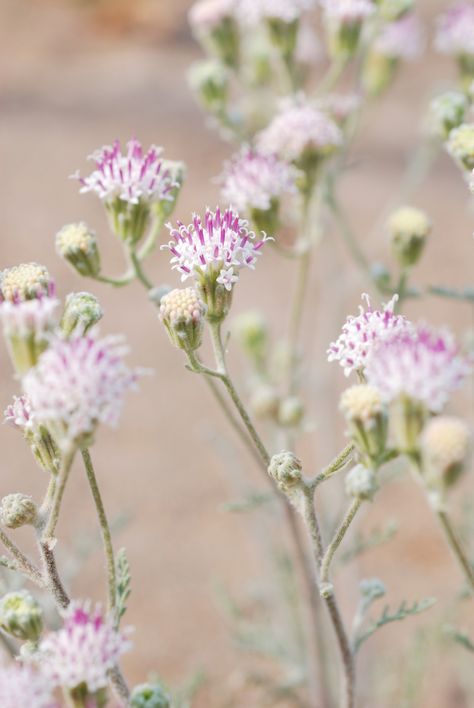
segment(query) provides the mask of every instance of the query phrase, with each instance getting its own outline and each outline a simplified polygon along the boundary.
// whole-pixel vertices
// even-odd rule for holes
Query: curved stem
[[[141,262],[133,247],[129,248],[129,256],[132,268],[135,276],[142,284],[147,290],[153,289],[153,283],[149,280],[142,267]]]
[[[458,562],[470,587],[470,589],[474,591],[474,569],[468,558],[460,540],[456,532],[446,511],[442,510],[437,510],[436,513],[441,526],[445,534],[449,546],[454,556]]]
[[[100,282],[110,285],[114,287],[122,287],[127,285],[132,281],[134,276],[134,272],[129,271],[123,275],[117,278],[110,277],[102,275],[98,275],[93,278]]]
[[[21,572],[33,582],[41,587],[44,587],[44,582],[40,571],[27,557],[11,540],[4,531],[0,529],[0,541],[11,554],[14,559],[15,570]]]
[[[349,443],[333,460],[330,464],[319,473],[314,479],[309,481],[310,486],[315,487],[332,476],[333,475],[341,470],[348,461],[354,449],[354,443]]]
[[[108,610],[111,614],[115,610],[116,604],[116,571],[114,553],[111,533],[102,499],[89,450],[84,447],[81,452],[89,484],[96,508],[99,521],[107,568],[108,606]]]
[[[324,594],[326,586],[330,585],[329,576],[330,565],[335,554],[350,526],[354,518],[362,503],[360,499],[354,499],[351,503],[344,517],[344,518],[335,535],[325,552],[321,562],[320,577],[321,592]]]

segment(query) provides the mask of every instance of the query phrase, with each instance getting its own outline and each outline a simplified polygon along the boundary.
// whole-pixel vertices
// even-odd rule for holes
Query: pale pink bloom
[[[338,361],[343,368],[346,376],[355,371],[363,372],[373,349],[379,342],[384,340],[393,333],[401,333],[411,328],[409,321],[403,316],[394,314],[394,307],[399,295],[394,295],[392,299],[379,310],[372,309],[368,294],[363,294],[367,309],[359,306],[359,315],[348,317],[337,340],[331,344],[327,352],[329,361]]]
[[[203,219],[197,214],[193,215],[193,221],[188,227],[178,220],[176,229],[170,224],[166,225],[172,238],[167,245],[162,246],[170,251],[172,255],[171,261],[172,267],[180,272],[182,282],[191,277],[199,277],[204,275],[217,276],[215,280],[230,291],[238,278],[238,273],[243,267],[254,268],[261,249],[268,237],[264,234],[262,239],[256,240],[255,234],[247,228],[247,221],[243,220],[231,207],[222,212],[218,206],[215,212],[207,209]]]
[[[197,0],[191,7],[188,14],[189,22],[192,28],[199,30],[203,29],[209,31],[218,26],[227,18],[232,17],[235,8],[238,0]]]
[[[316,0],[236,0],[236,15],[242,24],[255,25],[266,19],[276,19],[288,23],[292,22],[299,19],[302,13],[313,8],[316,4]]]
[[[454,55],[474,55],[474,3],[461,1],[454,4],[444,13],[438,18],[437,25],[437,32],[435,40],[435,46],[441,52]]]
[[[100,340],[93,332],[81,337],[76,337],[68,340],[58,337],[52,341],[49,347],[41,356],[37,365],[26,374],[23,380],[24,391],[31,403],[37,422],[55,424],[63,429],[63,436],[71,441],[82,435],[92,433],[99,422],[113,427],[117,424],[123,404],[124,393],[136,386],[138,373],[128,368],[123,359],[128,350],[124,345],[121,337],[106,337]]]
[[[421,324],[415,330],[394,332],[377,343],[371,353],[365,371],[367,381],[379,391],[383,401],[390,402],[402,395],[423,403],[430,412],[439,413],[446,403],[452,391],[458,388],[471,369],[468,359],[460,353],[459,348],[450,333],[443,330],[435,330]]]
[[[247,212],[252,209],[267,210],[271,208],[272,200],[278,199],[285,193],[296,192],[295,178],[298,174],[294,167],[281,160],[275,155],[269,155],[261,153],[249,147],[244,147],[228,161],[224,165],[224,170],[219,179],[222,185],[221,193],[223,201],[233,206],[240,212]]]
[[[88,158],[94,162],[96,169],[87,177],[81,177],[78,171],[72,177],[78,179],[81,184],[80,193],[94,191],[104,202],[111,202],[116,199],[133,204],[137,204],[141,201],[150,202],[172,199],[172,191],[178,185],[173,180],[170,172],[161,158],[162,148],[152,145],[145,154],[140,143],[137,139],[131,139],[127,144],[127,153],[122,153],[120,142],[116,140],[112,146],[105,146],[97,150]]]
[[[39,297],[38,299],[10,301],[6,300],[0,303],[0,320],[3,326],[3,330],[7,336],[15,336],[24,338],[34,334],[37,340],[44,338],[55,327],[58,322],[57,309],[59,305],[59,301],[55,298],[45,297]]]
[[[374,48],[377,53],[394,59],[414,60],[422,54],[425,46],[425,36],[422,24],[418,17],[412,14],[407,14],[398,20],[385,25],[374,43]]]
[[[34,670],[31,666],[18,663],[0,666],[0,704],[1,708],[59,708],[57,703],[53,700],[52,691],[52,687],[47,678]]]
[[[318,106],[330,115],[333,120],[338,124],[342,124],[361,106],[361,97],[355,93],[347,94],[341,94],[331,93],[324,98],[318,101]]]
[[[34,414],[32,410],[30,400],[25,396],[14,396],[13,401],[4,411],[4,422],[22,430],[34,430],[36,427]]]
[[[330,153],[342,144],[342,134],[338,126],[322,111],[313,105],[303,96],[299,96],[296,101],[283,103],[280,111],[268,126],[257,135],[257,148],[264,153],[277,154],[280,158],[290,161],[298,160],[305,151],[314,151],[323,155]]]
[[[375,9],[374,4],[369,0],[320,0],[321,5],[326,19],[330,21],[336,21],[337,23],[348,24],[359,23],[374,13]]]
[[[41,673],[48,678],[53,686],[60,686],[72,689],[84,683],[91,694],[108,685],[107,672],[115,666],[121,656],[131,648],[131,643],[128,638],[131,630],[117,631],[112,620],[105,617],[99,605],[92,607],[90,601],[81,602],[75,601],[63,612],[64,624],[58,631],[49,633],[40,644],[38,660]]]

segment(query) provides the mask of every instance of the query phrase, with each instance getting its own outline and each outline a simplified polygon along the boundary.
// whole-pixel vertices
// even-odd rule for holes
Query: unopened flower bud
[[[345,490],[348,496],[354,497],[355,499],[371,501],[373,498],[379,487],[374,470],[368,468],[361,464],[357,464],[347,475],[345,481]]]
[[[196,93],[203,108],[213,114],[218,114],[222,113],[226,105],[227,101],[229,77],[227,69],[217,61],[211,60],[197,62],[192,65],[188,75],[191,87]]]
[[[15,529],[25,525],[32,525],[36,522],[38,510],[36,505],[32,497],[19,493],[13,493],[2,498],[0,508],[0,519],[2,524],[8,528]]]
[[[304,411],[304,402],[297,396],[290,396],[281,400],[278,410],[278,421],[280,425],[287,427],[291,427],[299,425],[303,419]]]
[[[376,462],[385,450],[387,438],[387,417],[378,391],[375,387],[365,384],[351,386],[343,392],[340,402],[340,408],[348,423],[350,434],[359,452],[370,460]]]
[[[56,249],[58,254],[67,261],[80,275],[94,278],[98,276],[101,270],[100,259],[96,235],[84,222],[65,225],[57,234],[56,237]]]
[[[131,708],[171,708],[171,697],[161,684],[154,682],[152,683],[146,683],[138,685],[133,689],[131,697]]]
[[[242,314],[235,319],[233,328],[240,344],[248,355],[257,361],[261,361],[265,354],[267,343],[268,334],[265,320],[259,312],[254,311],[250,311]]]
[[[403,453],[412,458],[417,459],[418,453],[418,449],[419,437],[428,415],[428,411],[422,402],[403,394],[391,403],[390,414],[390,425],[393,430],[394,440],[399,452]]]
[[[469,428],[461,419],[447,416],[440,416],[432,419],[427,423],[421,436],[421,449],[423,474],[429,487],[446,488],[455,482],[464,469],[471,447],[471,434]]]
[[[193,5],[189,14],[189,21],[196,37],[209,52],[213,54],[225,64],[231,67],[236,67],[238,63],[240,38],[237,24],[232,14],[232,3],[227,0],[201,0]]]
[[[283,451],[272,456],[268,469],[268,472],[282,492],[286,493],[290,492],[299,486],[302,480],[302,462],[292,453],[287,451]]]
[[[68,337],[75,335],[83,335],[92,327],[99,322],[103,315],[103,311],[97,298],[92,294],[85,292],[71,293],[67,296],[64,310],[60,325],[62,332]]]
[[[45,267],[34,262],[31,262],[6,269],[0,273],[0,290],[3,301],[20,302],[54,295],[54,283]]]
[[[296,48],[299,23],[298,19],[289,22],[277,17],[268,17],[266,23],[271,41],[281,54],[287,64],[290,65]]]
[[[250,400],[250,406],[252,411],[257,418],[263,419],[274,418],[278,412],[279,402],[279,398],[278,393],[275,388],[269,385],[261,385],[256,387],[252,393]]]
[[[365,20],[373,14],[374,10],[373,4],[368,0],[357,0],[357,2],[346,2],[339,0],[322,0],[324,12],[324,19],[328,35],[330,52],[333,57],[340,57],[345,58],[353,56],[357,49],[362,28]]]
[[[462,124],[469,104],[464,93],[457,91],[448,91],[438,96],[432,100],[430,107],[431,126],[434,133],[444,139],[448,138],[450,131]]]
[[[43,619],[41,607],[29,592],[23,591],[10,592],[0,599],[0,625],[1,629],[16,638],[24,641],[37,642],[43,630]]]
[[[195,289],[191,288],[175,289],[162,297],[160,304],[160,318],[166,329],[172,343],[176,346],[186,351],[195,351],[201,344],[205,310],[205,306],[199,298]]]
[[[431,222],[425,213],[418,209],[406,206],[393,211],[388,220],[387,227],[390,235],[392,250],[401,267],[409,267],[415,265],[419,260],[424,248],[426,240],[431,230]]]
[[[463,170],[472,171],[474,168],[474,123],[468,124],[464,123],[451,131],[446,146],[448,151],[453,158]]]
[[[159,224],[164,224],[165,220],[171,215],[175,208],[186,174],[186,167],[184,163],[180,161],[163,160],[163,165],[162,169],[168,174],[171,181],[170,189],[166,192],[166,197],[159,200],[153,204],[152,211],[157,219]]]

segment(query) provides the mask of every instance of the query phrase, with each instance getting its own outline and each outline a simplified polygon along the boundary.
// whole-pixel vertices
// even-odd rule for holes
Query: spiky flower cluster
[[[15,303],[45,297],[53,297],[55,293],[55,288],[54,283],[45,267],[34,262],[31,262],[6,269],[0,273],[0,290],[1,300]]]
[[[367,308],[359,307],[360,312],[359,316],[349,316],[342,328],[342,332],[336,341],[330,344],[328,351],[328,361],[338,361],[343,368],[346,376],[355,371],[363,372],[366,366],[371,352],[375,345],[393,333],[397,333],[410,329],[410,324],[404,316],[394,314],[394,306],[398,299],[396,295],[379,310],[373,310],[368,295],[364,293],[362,297],[365,301]]]
[[[395,21],[385,25],[374,43],[374,49],[379,54],[394,59],[415,60],[423,51],[425,41],[423,28],[418,18],[412,14],[408,14]]]
[[[342,142],[342,134],[338,126],[322,111],[313,105],[303,97],[299,97],[298,102],[284,103],[280,111],[267,128],[262,131],[257,137],[257,147],[263,152],[275,154],[288,161],[298,161],[306,151],[310,151],[322,156],[332,153]]]
[[[460,352],[450,333],[431,329],[425,326],[419,326],[414,330],[405,329],[391,332],[389,337],[384,337],[373,348],[365,369],[368,382],[379,390],[382,400],[388,403],[403,395],[425,405],[427,410],[436,413],[441,411],[448,399],[451,392],[458,388],[471,369],[469,362]]]
[[[26,337],[33,332],[38,340],[41,336],[45,336],[47,332],[51,331],[57,323],[57,318],[56,313],[59,303],[58,299],[52,298],[43,298],[35,300],[28,300],[18,303],[7,301],[0,303],[0,319],[2,323],[5,334],[9,336]]]
[[[162,149],[153,144],[145,154],[140,142],[132,138],[127,144],[127,152],[123,154],[120,143],[117,139],[112,146],[105,146],[93,153],[89,158],[95,163],[96,169],[87,177],[81,177],[78,172],[71,176],[78,179],[81,185],[80,193],[94,192],[103,200],[109,203],[117,199],[133,204],[141,202],[152,202],[172,199],[172,190],[178,186],[173,180],[170,173],[161,157]]]
[[[474,55],[474,5],[471,1],[466,2],[462,1],[454,4],[438,19],[438,24],[435,45],[438,50],[443,53],[459,56],[464,55]]]
[[[64,625],[60,630],[50,633],[41,643],[39,648],[40,666],[42,674],[47,677],[53,686],[61,686],[72,689],[82,684],[86,685],[89,692],[93,693],[107,686],[108,679],[107,672],[113,668],[120,656],[130,649],[131,644],[128,638],[129,630],[118,632],[110,619],[105,618],[99,605],[92,607],[90,602],[76,602],[72,603],[64,613]]]
[[[312,8],[315,4],[315,0],[235,0],[236,10],[236,15],[243,24],[256,25],[263,20],[268,19],[277,19],[287,23],[291,23],[299,19],[302,13]]]
[[[273,154],[264,154],[249,147],[243,147],[240,152],[233,156],[232,160],[224,164],[224,171],[220,178],[222,185],[222,197],[225,202],[230,204],[240,212],[247,212],[252,209],[267,210],[271,208],[273,200],[278,200],[285,192],[296,192],[295,184],[296,170]]]
[[[38,673],[31,667],[27,665],[18,664],[0,666],[0,705],[4,708],[20,708],[20,706],[28,706],[31,708],[57,708],[57,705],[53,699],[51,685],[46,677]]]
[[[41,356],[37,366],[23,378],[23,387],[34,411],[35,419],[40,423],[61,425],[60,436],[72,441],[83,435],[92,434],[97,423],[101,422],[113,427],[118,421],[125,392],[135,386],[137,379],[137,372],[128,368],[122,359],[127,351],[120,337],[108,337],[101,339],[92,334],[81,337],[77,337],[67,340],[58,337],[52,341],[48,349]]]
[[[324,12],[326,20],[335,20],[340,23],[350,23],[359,22],[372,15],[375,10],[374,4],[369,0],[319,0]]]
[[[256,240],[255,234],[247,228],[247,223],[230,207],[223,212],[217,207],[215,212],[207,209],[203,219],[195,213],[193,220],[189,227],[178,221],[178,228],[174,228],[171,224],[167,224],[172,240],[162,248],[170,249],[172,268],[179,271],[182,282],[190,277],[211,276],[217,275],[216,282],[224,286],[227,291],[231,291],[235,282],[238,282],[238,271],[245,267],[254,268],[263,245],[267,239],[264,234],[262,240]]]

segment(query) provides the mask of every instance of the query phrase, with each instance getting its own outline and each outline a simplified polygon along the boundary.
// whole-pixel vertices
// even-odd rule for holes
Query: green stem
[[[109,613],[113,613],[116,606],[116,571],[114,553],[110,528],[97,481],[90,453],[87,448],[82,448],[81,453],[89,484],[95,504],[100,527],[107,567],[108,605],[108,609]]]
[[[129,256],[131,264],[134,274],[137,279],[147,290],[151,290],[153,287],[153,283],[149,280],[144,271],[141,264],[140,260],[133,247],[129,247]]]
[[[321,483],[326,480],[339,471],[348,461],[354,450],[354,443],[349,443],[333,460],[330,464],[319,473],[314,479],[310,481],[310,485],[314,487],[318,486]]]
[[[60,509],[65,489],[76,450],[75,446],[70,446],[64,453],[62,457],[61,465],[53,495],[50,512],[41,535],[41,540],[49,543],[54,537],[56,527],[59,517]]]
[[[59,575],[55,558],[53,551],[48,539],[45,540],[39,539],[39,546],[40,552],[43,562],[44,573],[46,578],[47,585],[53,596],[59,608],[63,610],[69,606],[70,600]]]
[[[329,576],[330,565],[335,554],[341,543],[362,503],[360,499],[354,499],[351,503],[345,515],[343,520],[330,544],[327,548],[322,559],[320,573],[320,579],[321,593],[324,594],[327,585],[327,591],[332,593],[332,584],[330,583]]]
[[[454,556],[458,562],[470,587],[471,591],[474,591],[474,569],[468,558],[460,540],[456,532],[446,511],[442,510],[437,510],[436,513],[441,526],[445,534],[449,546]]]
[[[132,281],[134,276],[134,272],[129,271],[121,277],[114,278],[102,275],[97,275],[94,279],[100,282],[110,285],[114,287],[122,287],[127,285]]]
[[[331,92],[347,66],[348,60],[347,56],[343,55],[333,59],[317,88],[317,95],[321,96]]]

